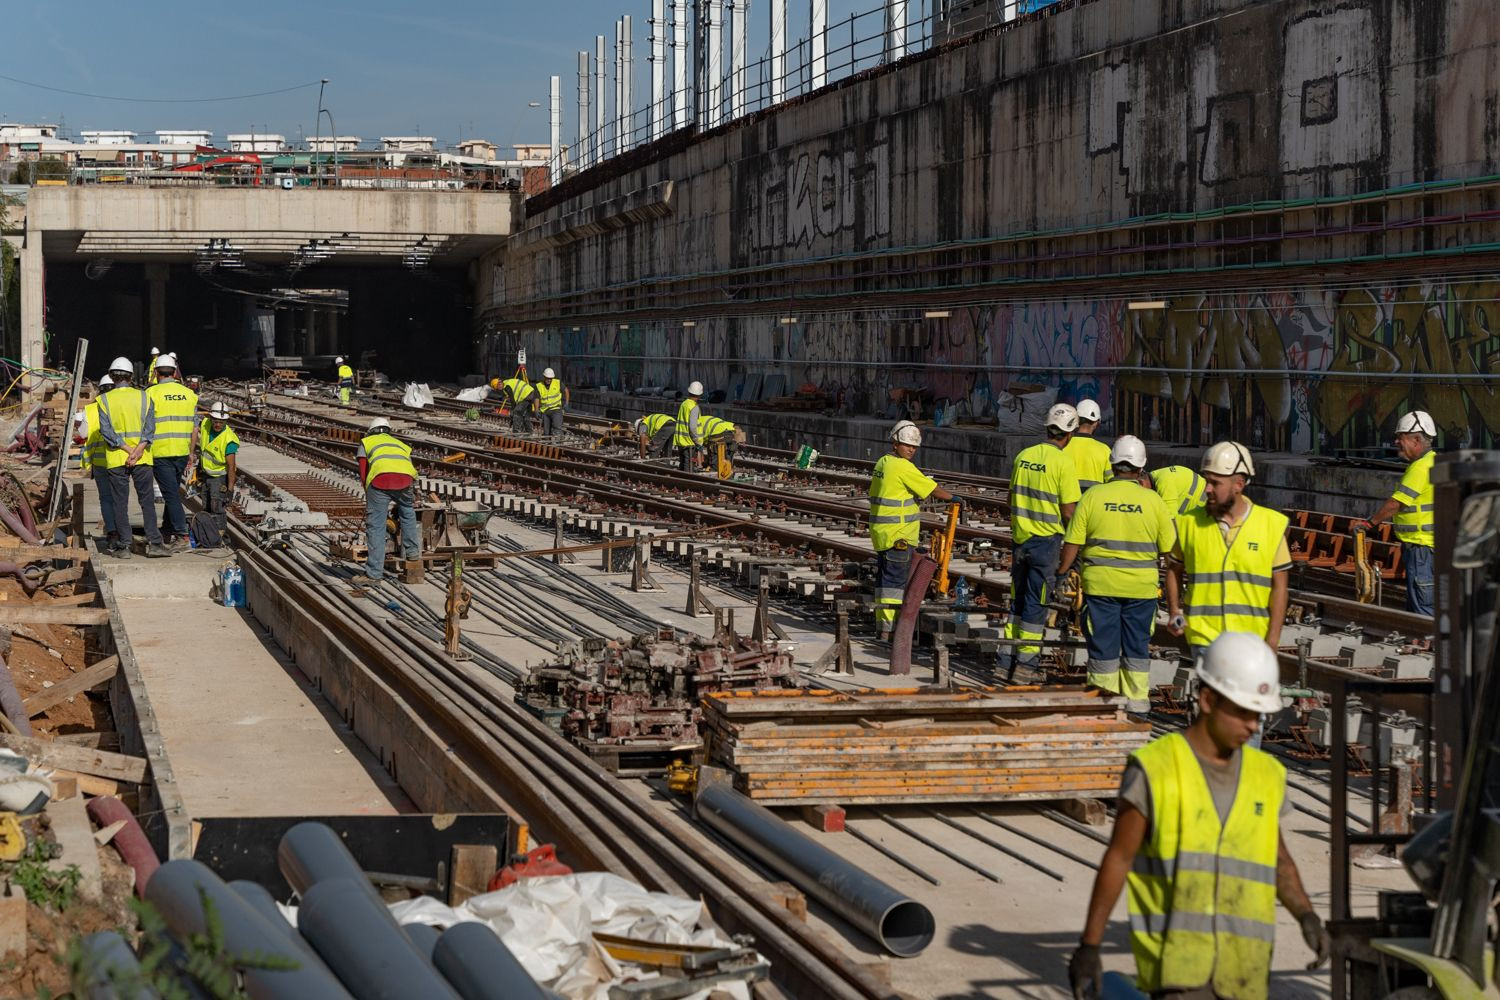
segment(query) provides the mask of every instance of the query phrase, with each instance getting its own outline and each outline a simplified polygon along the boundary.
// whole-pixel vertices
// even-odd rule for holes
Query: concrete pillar
[[[20,255],[21,295],[21,354],[19,359],[24,367],[42,367],[44,360],[44,312],[45,276],[41,233],[28,230]]]
[[[149,263],[144,266],[145,276],[148,282],[148,314],[147,333],[148,341],[142,354],[149,353],[149,348],[154,346],[163,352],[167,351],[166,336],[166,286],[169,275],[169,265],[162,263]]]

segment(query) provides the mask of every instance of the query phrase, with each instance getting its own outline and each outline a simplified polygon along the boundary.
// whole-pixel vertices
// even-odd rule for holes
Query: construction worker
[[[198,395],[180,381],[176,353],[164,353],[154,361],[157,383],[147,390],[155,411],[156,428],[151,447],[153,474],[163,499],[161,530],[166,545],[176,548],[186,544],[187,526],[181,492],[191,474],[191,457],[195,448],[198,431],[197,413]]]
[[[1039,641],[1044,637],[1047,590],[1047,582],[1055,577],[1065,529],[1081,496],[1077,474],[1065,450],[1078,424],[1077,410],[1069,404],[1056,404],[1047,412],[1046,423],[1047,440],[1023,449],[1013,463],[1010,497],[1013,553],[1012,566],[1012,609],[1005,636],[1010,639]],[[1008,645],[1000,656],[1001,663],[1012,671],[1017,667],[1035,668],[1039,663],[1040,645]]]
[[[214,519],[222,535],[226,529],[226,500],[234,494],[237,473],[236,456],[240,442],[235,432],[228,424],[230,413],[226,404],[219,401],[212,404],[208,416],[202,422],[194,443],[196,464],[203,478],[206,510]]]
[[[733,459],[738,443],[743,443],[745,436],[744,432],[737,429],[735,424],[722,418],[711,416],[703,416],[700,421],[700,428],[705,446],[712,452],[715,446],[721,443],[725,445],[726,458]]]
[[[102,399],[99,408],[99,433],[105,444],[105,462],[109,478],[115,530],[119,540],[112,553],[120,559],[131,559],[132,530],[129,513],[129,496],[133,485],[142,513],[144,531],[147,539],[146,556],[153,558],[169,556],[172,552],[163,545],[154,508],[151,448],[156,426],[154,406],[148,392],[133,388],[134,367],[128,359],[119,356],[111,364],[109,373],[115,385]]]
[[[543,370],[543,379],[534,386],[538,396],[543,432],[548,438],[561,437],[564,431],[564,408],[570,403],[570,393],[557,377],[553,368],[548,367]]]
[[[1398,451],[1408,466],[1393,494],[1368,521],[1355,521],[1353,530],[1363,532],[1384,521],[1393,520],[1396,533],[1402,545],[1402,561],[1406,579],[1408,611],[1427,616],[1433,615],[1434,563],[1434,497],[1430,474],[1436,457],[1432,449],[1436,433],[1435,421],[1426,411],[1417,410],[1403,416],[1398,422],[1395,434]]]
[[[1277,647],[1286,611],[1291,560],[1286,538],[1287,516],[1252,502],[1243,492],[1255,472],[1249,450],[1237,442],[1224,441],[1207,449],[1200,468],[1205,482],[1205,504],[1177,517],[1177,541],[1167,562],[1165,594],[1168,603],[1169,631],[1186,639],[1197,664],[1210,643],[1222,632],[1250,633],[1261,637],[1273,651]],[[1188,578],[1184,607],[1182,579],[1185,572]]]
[[[336,373],[340,404],[346,406],[350,404],[352,391],[354,387],[354,371],[346,362],[343,356],[335,357]]]
[[[1078,477],[1080,493],[1084,493],[1108,479],[1110,474],[1111,460],[1111,448],[1093,436],[1102,417],[1099,405],[1093,399],[1086,399],[1077,404],[1078,427],[1064,450],[1074,466]]]
[[[106,372],[97,383],[98,391],[94,400],[85,406],[82,412],[83,417],[75,432],[75,440],[83,445],[81,461],[81,467],[95,482],[99,498],[101,517],[107,536],[105,552],[112,550],[119,541],[113,513],[112,496],[106,460],[106,447],[99,433],[99,410],[103,397],[113,385],[112,377]]]
[[[1128,698],[1127,711],[1143,714],[1150,710],[1149,671],[1149,642],[1154,631],[1159,589],[1159,557],[1170,552],[1176,538],[1173,515],[1158,495],[1139,480],[1147,461],[1145,445],[1135,436],[1124,435],[1115,442],[1110,455],[1113,479],[1083,493],[1065,534],[1058,576],[1066,576],[1082,552],[1081,577],[1085,606],[1084,624],[1088,647],[1087,680],[1090,685]]]
[[[148,388],[156,384],[158,380],[156,368],[156,363],[161,353],[159,348],[153,346],[150,350],[150,355],[145,370],[145,377]]]
[[[505,380],[501,384],[508,398],[513,432],[519,433],[530,433],[532,429],[531,413],[537,402],[536,389],[523,377],[518,375]]]
[[[1099,945],[1122,887],[1128,887],[1131,939],[1137,970],[1136,986],[1153,997],[1253,1000],[1266,999],[1275,932],[1275,905],[1278,900],[1298,920],[1304,940],[1315,956],[1311,969],[1327,961],[1331,951],[1328,933],[1311,905],[1279,828],[1289,808],[1283,764],[1247,743],[1259,728],[1259,716],[1281,709],[1277,656],[1255,635],[1225,631],[1210,646],[1198,671],[1197,718],[1183,731],[1166,734],[1131,754],[1122,778],[1113,833],[1095,879],[1082,935],[1068,965],[1073,997],[1102,996],[1103,972]]]
[[[357,452],[360,478],[366,490],[367,514],[366,522],[367,546],[366,577],[374,582],[383,578],[387,536],[387,515],[392,504],[396,507],[404,558],[409,561],[421,558],[421,544],[415,509],[414,486],[417,474],[411,459],[412,448],[392,435],[389,419],[377,416],[371,422]]]
[[[1175,515],[1182,515],[1203,504],[1205,493],[1204,479],[1195,471],[1187,466],[1174,465],[1153,471],[1149,476],[1158,493]]]
[[[639,454],[642,459],[652,455],[659,457],[666,457],[672,445],[675,433],[675,418],[668,414],[649,414],[634,421],[634,428],[638,438]]]
[[[890,435],[892,451],[876,461],[869,487],[869,530],[878,565],[874,613],[879,639],[888,638],[893,629],[902,604],[913,552],[920,539],[920,502],[930,496],[949,502],[963,502],[919,470],[912,460],[921,443],[920,429],[910,420],[902,420],[893,427]]]
[[[680,470],[691,471],[704,441],[701,426],[702,414],[699,399],[703,393],[702,383],[694,380],[689,385],[676,413],[673,444],[678,449]]]

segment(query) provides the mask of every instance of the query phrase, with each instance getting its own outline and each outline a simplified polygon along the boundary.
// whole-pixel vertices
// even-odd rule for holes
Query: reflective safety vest
[[[1399,539],[1402,543],[1435,547],[1434,524],[1434,495],[1431,479],[1431,470],[1435,461],[1435,453],[1431,450],[1412,461],[1392,497],[1402,505],[1392,520]]]
[[[1052,442],[1042,442],[1025,449],[1017,455],[1013,467],[1010,494],[1013,540],[1017,545],[1033,537],[1061,534],[1064,529],[1061,506],[1068,503],[1076,503],[1080,497],[1076,471],[1063,450]]]
[[[512,402],[518,405],[530,397],[535,390],[531,384],[522,378],[513,378],[504,381],[502,385],[510,392]]]
[[[1085,492],[1091,488],[1111,479],[1110,447],[1098,439],[1085,435],[1075,434],[1063,450],[1073,464],[1078,477],[1080,491]]]
[[[723,434],[733,434],[737,427],[731,422],[721,418],[710,416],[705,416],[700,419],[700,430],[703,438],[708,439]]]
[[[125,448],[110,448],[106,443],[105,466],[110,469],[125,467],[128,452],[140,442],[151,403],[149,393],[126,385],[111,390],[102,398],[102,407],[107,413],[113,429],[124,441]],[[152,450],[147,446],[136,464],[148,466],[152,464]]]
[[[363,485],[368,489],[376,476],[389,473],[406,475],[416,480],[417,472],[410,458],[413,448],[391,435],[380,433],[365,437],[360,441],[368,464]]]
[[[1276,870],[1279,842],[1278,823],[1285,791],[1285,767],[1269,755],[1248,745],[1243,748],[1237,790],[1226,821],[1222,824],[1200,763],[1183,734],[1174,731],[1131,754],[1144,771],[1151,798],[1151,828],[1127,878],[1132,947],[1138,970],[1137,987],[1146,992],[1211,985],[1215,994],[1230,1000],[1265,1000],[1275,933]]]
[[[106,468],[106,448],[102,437],[99,432],[99,409],[101,397],[84,407],[85,423],[85,440],[82,451],[81,467],[86,470]]]
[[[561,409],[563,404],[563,388],[560,380],[555,378],[549,381],[544,381],[536,383],[536,390],[540,396],[539,407],[541,412],[549,412]]]
[[[151,450],[153,458],[184,457],[190,455],[192,431],[195,424],[198,401],[198,395],[178,380],[153,384],[147,391],[155,410],[156,425]]]
[[[228,448],[232,445],[239,445],[240,441],[232,428],[226,423],[224,429],[216,435],[212,429],[212,418],[205,418],[200,425],[199,444],[200,466],[204,475],[208,477],[218,477],[227,475],[227,466]]]
[[[642,426],[644,433],[648,436],[653,436],[669,424],[675,423],[675,418],[670,415],[657,413],[659,414],[649,414],[642,418]]]
[[[886,454],[876,461],[869,487],[869,527],[872,546],[877,553],[893,548],[899,541],[915,546],[920,538],[920,501],[926,497],[914,494],[910,484],[914,481],[935,487],[936,483],[929,479],[910,461],[894,454]]]
[[[1189,467],[1174,465],[1151,472],[1150,477],[1157,491],[1175,514],[1181,515],[1203,504],[1206,493],[1206,483],[1200,475]]]
[[[352,383],[354,377],[354,373],[351,367],[346,364],[342,364],[338,366],[337,375],[340,384]]]
[[[1080,526],[1086,529],[1081,551],[1082,583],[1085,596],[1141,599],[1155,599],[1159,591],[1159,556],[1171,550],[1174,538],[1172,517],[1165,504],[1156,493],[1130,480],[1116,480],[1099,485],[1085,494],[1079,504],[1066,540],[1073,541],[1075,532]]]
[[[1227,546],[1218,521],[1202,506],[1176,519],[1178,538],[1189,578],[1184,612],[1187,619],[1186,640],[1191,645],[1207,645],[1223,631],[1249,632],[1264,638],[1269,631],[1270,613],[1269,609],[1275,558],[1290,521],[1285,515],[1253,503],[1231,544]]]
[[[691,447],[702,444],[702,431],[699,425],[702,418],[698,399],[686,396],[680,403],[676,416],[676,425],[674,437],[674,445],[679,448]]]

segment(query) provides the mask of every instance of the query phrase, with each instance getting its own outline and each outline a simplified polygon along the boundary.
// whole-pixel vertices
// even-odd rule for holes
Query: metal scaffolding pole
[[[770,86],[769,97],[772,104],[778,104],[784,100],[785,94],[786,24],[786,0],[770,0],[769,82]]]
[[[597,164],[605,158],[606,153],[604,141],[606,117],[606,102],[605,93],[606,71],[605,57],[606,51],[606,36],[596,34],[595,47],[595,74],[594,105],[593,162]]]
[[[622,151],[623,123],[623,42],[624,25],[622,19],[617,19],[615,29],[614,60],[614,98],[611,133],[610,156],[618,155]]]
[[[826,55],[827,37],[827,0],[810,0],[810,37],[809,41],[810,53],[810,89],[815,91],[823,87],[827,81]]]
[[[553,74],[550,78],[550,154],[549,161],[551,185],[557,185],[562,177],[561,144],[562,115],[560,89],[560,77]]]
[[[711,129],[721,123],[722,112],[722,92],[723,78],[722,55],[722,32],[723,0],[708,0],[707,7],[708,18],[706,48],[704,102],[704,125]]]
[[[734,120],[745,114],[746,98],[745,94],[746,72],[746,25],[750,0],[730,0],[730,56],[729,117]]]
[[[673,93],[673,130],[686,128],[690,121],[687,88],[687,0],[672,0]]]
[[[587,169],[593,162],[590,138],[588,132],[591,120],[591,103],[590,99],[591,77],[589,54],[586,50],[579,50],[578,55],[578,133],[576,153],[580,169]]]
[[[649,54],[651,69],[650,135],[653,142],[665,133],[664,79],[665,62],[665,23],[664,16],[665,0],[652,0],[652,16],[650,21]]]
[[[620,130],[618,148],[619,152],[624,152],[631,147],[633,140],[633,101],[632,86],[633,80],[632,19],[629,14],[622,17],[622,42],[620,89],[621,103],[619,113]]]

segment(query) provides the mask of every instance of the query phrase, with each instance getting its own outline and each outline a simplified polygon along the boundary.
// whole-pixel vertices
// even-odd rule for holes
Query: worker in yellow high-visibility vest
[[[1330,937],[1309,900],[1279,827],[1290,808],[1283,765],[1247,743],[1259,730],[1259,716],[1280,709],[1278,658],[1256,635],[1224,631],[1211,643],[1198,670],[1197,717],[1187,729],[1162,736],[1131,755],[1121,781],[1115,827],[1093,885],[1083,932],[1068,965],[1074,1000],[1103,995],[1104,973],[1101,946],[1108,920],[1123,887],[1128,889],[1131,939],[1139,989],[1155,997],[1251,1000],[1267,999],[1277,900],[1296,918],[1317,967],[1331,956]]]
[[[106,446],[99,432],[100,423],[99,412],[103,397],[114,385],[110,374],[104,373],[97,382],[97,397],[83,408],[81,421],[75,432],[75,442],[82,443],[81,469],[93,479],[98,494],[102,521],[107,537],[102,550],[107,552],[115,548],[119,540],[113,512],[112,495],[106,460]]]
[[[1079,422],[1074,406],[1059,403],[1050,409],[1046,418],[1047,439],[1020,452],[1014,460],[1010,492],[1012,547],[1012,606],[1005,637],[1013,641],[1000,654],[1001,665],[1012,671],[1017,667],[1037,668],[1040,658],[1040,641],[1044,638],[1048,581],[1056,576],[1064,532],[1081,495],[1076,471],[1064,451]]]
[[[539,401],[539,407],[542,423],[542,431],[548,438],[560,438],[564,431],[564,409],[570,401],[570,393],[557,377],[554,368],[548,367],[542,372],[543,378],[535,386]]]
[[[1159,557],[1170,552],[1176,538],[1173,516],[1159,496],[1139,481],[1147,460],[1145,445],[1136,437],[1125,435],[1116,440],[1110,454],[1113,478],[1087,491],[1077,505],[1065,535],[1058,576],[1066,575],[1081,555],[1081,583],[1085,601],[1084,624],[1088,646],[1087,683],[1127,699],[1127,711],[1143,714],[1150,710],[1149,643],[1154,631],[1160,586]]]
[[[354,386],[354,372],[342,355],[335,358],[336,374],[340,404],[346,406],[350,404],[351,396]]]
[[[1433,615],[1435,525],[1434,494],[1430,477],[1436,455],[1432,449],[1436,434],[1435,422],[1426,411],[1416,410],[1405,415],[1398,421],[1395,436],[1399,453],[1409,464],[1391,497],[1368,521],[1356,521],[1354,531],[1366,531],[1385,520],[1392,520],[1402,548],[1402,564],[1406,581],[1408,610],[1429,617]]]
[[[1102,418],[1101,410],[1097,402],[1091,399],[1084,399],[1076,407],[1079,424],[1064,450],[1077,472],[1080,492],[1085,493],[1091,488],[1107,480],[1110,474],[1110,446],[1093,436]]]
[[[366,490],[367,579],[379,581],[384,575],[384,561],[388,535],[386,519],[392,505],[396,508],[404,559],[410,561],[421,557],[421,542],[415,510],[415,485],[417,473],[411,458],[412,448],[391,434],[391,425],[386,417],[375,417],[357,450],[360,478]]]
[[[134,366],[127,358],[119,357],[110,364],[110,374],[115,386],[103,397],[99,410],[99,433],[105,444],[105,462],[111,487],[113,515],[119,543],[108,553],[122,559],[130,559],[133,536],[129,511],[129,496],[133,488],[140,506],[147,543],[146,555],[153,558],[169,556],[171,552],[162,542],[154,507],[151,446],[156,426],[154,407],[147,392],[133,387]]]
[[[154,363],[157,382],[147,390],[155,410],[156,428],[151,447],[154,477],[163,499],[161,530],[166,546],[179,547],[187,544],[187,524],[181,493],[191,475],[191,457],[194,451],[198,429],[197,411],[198,395],[181,382],[178,360],[174,352],[159,355]]]
[[[939,486],[936,481],[922,473],[912,460],[921,444],[921,431],[912,421],[902,420],[891,431],[891,451],[876,461],[869,487],[869,527],[871,542],[877,557],[877,575],[874,613],[879,639],[889,638],[902,605],[913,553],[920,541],[920,502],[930,496],[946,502],[962,502],[960,498]]]
[[[230,414],[227,405],[220,400],[212,404],[209,415],[203,419],[196,442],[198,465],[204,485],[205,509],[214,519],[222,535],[226,528],[226,500],[234,494],[237,472],[237,452],[241,444],[236,433],[228,423]]]
[[[671,414],[647,414],[635,420],[634,427],[638,440],[639,454],[642,459],[652,456],[663,457],[667,456],[673,444],[675,432],[675,419]]]
[[[745,440],[745,434],[732,422],[719,417],[706,416],[701,419],[700,428],[705,446],[713,453],[713,449],[720,443],[724,443],[726,458],[733,459],[738,445]]]
[[[145,369],[145,380],[148,388],[156,384],[158,380],[156,368],[156,363],[161,353],[160,349],[156,347],[151,347],[150,354]]]
[[[502,381],[501,386],[508,399],[510,411],[512,430],[517,433],[530,433],[532,429],[531,414],[537,402],[536,388],[523,376],[518,375]]]
[[[1149,476],[1158,493],[1175,515],[1185,514],[1191,510],[1202,505],[1205,495],[1205,481],[1196,471],[1187,466],[1175,465],[1153,471]]]
[[[697,463],[703,443],[701,424],[703,416],[699,400],[705,390],[702,383],[694,379],[690,384],[676,412],[673,442],[678,451],[680,470],[691,471]]]

